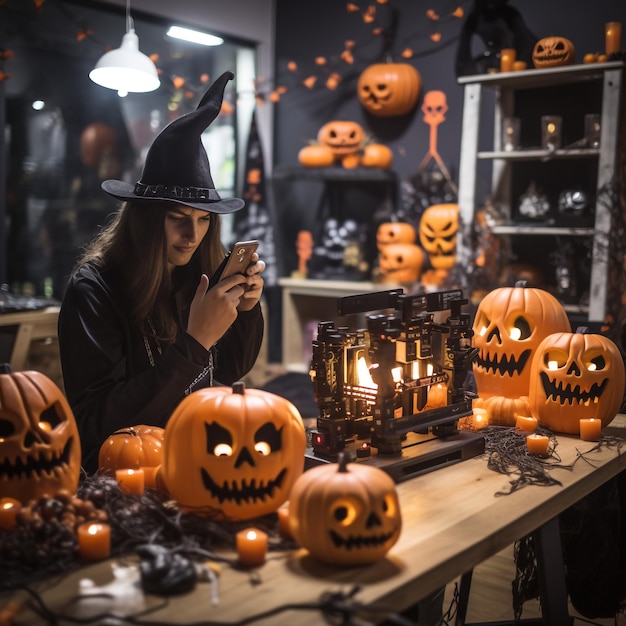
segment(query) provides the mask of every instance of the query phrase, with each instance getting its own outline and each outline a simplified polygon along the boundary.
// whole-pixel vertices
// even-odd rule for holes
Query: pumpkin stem
[[[517,281],[516,281],[514,286],[517,288],[519,287],[524,288],[527,286],[527,281],[525,280],[519,280]]]
[[[234,383],[233,382],[232,387],[233,393],[236,394],[244,395],[245,393],[245,382],[243,381],[238,381]]]
[[[343,473],[348,472],[347,465],[350,460],[350,456],[348,452],[344,451],[341,451],[338,456],[338,472]]]
[[[577,326],[575,333],[578,334],[586,334],[588,331],[588,327],[586,326],[579,326],[578,328]]]
[[[1,363],[0,366],[0,374],[10,374],[12,373],[12,369],[10,364],[8,363]]]

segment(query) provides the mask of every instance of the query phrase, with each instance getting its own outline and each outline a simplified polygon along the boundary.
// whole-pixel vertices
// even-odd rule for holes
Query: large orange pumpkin
[[[8,497],[16,499],[26,504],[31,500],[37,500],[45,495],[53,496],[63,489],[74,495],[78,486],[81,462],[81,446],[76,422],[72,411],[60,388],[48,377],[36,371],[13,372],[8,364],[3,364],[0,369],[0,498]]]
[[[537,418],[540,424],[555,432],[579,435],[579,420],[583,418],[593,418],[601,420],[603,427],[609,424],[618,412],[624,398],[625,370],[621,353],[613,341],[601,334],[558,332],[545,337],[536,350],[532,361],[529,397],[532,415]]]
[[[388,474],[376,467],[358,463],[348,463],[346,454],[342,454],[339,463],[324,464],[310,469],[301,475],[294,484],[289,503],[289,526],[294,537],[314,558],[327,563],[339,565],[358,565],[371,563],[382,559],[399,538],[402,525],[400,506],[394,482]]]
[[[137,425],[127,428],[119,429],[106,439],[99,451],[99,471],[105,474],[114,476],[117,469],[137,469],[147,467],[156,467],[160,465],[162,460],[162,444],[165,432],[163,428],[146,425]]]
[[[571,331],[570,322],[563,307],[556,298],[546,291],[517,284],[513,287],[502,287],[489,292],[478,305],[473,325],[473,345],[479,352],[473,367],[478,393],[482,399],[500,395],[510,399],[528,396],[532,358],[540,342],[550,333]],[[515,425],[515,415],[501,417],[508,424]]]
[[[381,63],[368,66],[360,75],[357,86],[358,99],[365,109],[373,115],[381,117],[387,117],[400,116],[408,113],[414,109],[420,97],[422,85],[421,75],[413,65],[403,63]]]
[[[302,418],[295,406],[284,398],[261,390],[247,389],[241,380],[231,387],[215,387],[198,390],[186,397],[174,411],[166,427],[163,445],[163,460],[159,476],[167,491],[184,510],[238,520],[250,519],[273,512],[287,500],[295,479],[303,472],[306,441]]]
[[[334,120],[325,124],[319,129],[317,137],[318,144],[327,148],[331,151],[335,158],[339,158],[349,154],[358,153],[362,147],[365,140],[365,132],[362,126],[356,122],[348,120]]]
[[[395,244],[391,243],[382,247],[379,254],[379,269],[382,282],[394,284],[401,283],[411,283],[418,280],[422,272],[424,261],[424,254],[421,248],[415,244],[403,243],[399,243]]]

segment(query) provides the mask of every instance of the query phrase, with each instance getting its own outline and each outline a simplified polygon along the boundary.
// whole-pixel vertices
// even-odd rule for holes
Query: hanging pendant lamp
[[[149,57],[139,51],[138,37],[135,32],[130,14],[130,0],[126,2],[126,33],[123,37],[120,47],[104,54],[99,60],[89,75],[92,81],[101,86],[118,91],[120,97],[126,96],[129,92],[136,92],[140,93],[153,91],[160,86],[160,82],[155,65]]]

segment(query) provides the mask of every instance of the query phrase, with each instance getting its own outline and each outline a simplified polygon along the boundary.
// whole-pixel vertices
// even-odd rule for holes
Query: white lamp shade
[[[121,92],[149,92],[159,88],[160,82],[155,65],[149,57],[139,51],[138,38],[132,27],[124,36],[120,47],[103,55],[89,75],[91,80],[101,86]]]

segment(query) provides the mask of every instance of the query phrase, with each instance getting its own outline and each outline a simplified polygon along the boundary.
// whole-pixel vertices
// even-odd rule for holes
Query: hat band
[[[137,182],[134,188],[134,195],[149,198],[165,198],[185,200],[194,200],[200,202],[206,202],[219,201],[222,199],[215,189],[205,188],[156,185],[147,185],[140,182]]]

